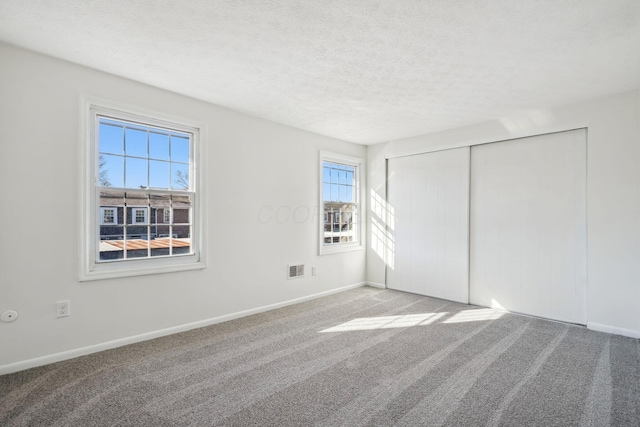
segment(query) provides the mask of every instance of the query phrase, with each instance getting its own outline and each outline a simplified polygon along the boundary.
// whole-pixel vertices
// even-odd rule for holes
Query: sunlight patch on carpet
[[[390,316],[377,317],[357,318],[336,326],[320,331],[321,333],[330,332],[360,331],[365,330],[383,329],[400,328],[431,324],[447,314],[447,312],[440,312],[436,313],[424,313]]]
[[[403,315],[359,318],[353,319],[346,322],[320,331],[320,333],[339,332],[360,331],[382,329],[402,328],[428,325],[438,321],[450,313],[448,312],[439,312],[435,313],[420,313]],[[493,309],[472,309],[461,311],[442,321],[443,324],[495,320],[503,316],[505,312]]]
[[[450,318],[445,320],[441,323],[455,323],[468,322],[479,321],[494,320],[498,319],[503,316],[506,312],[500,310],[490,309],[478,309],[464,310],[457,313]]]

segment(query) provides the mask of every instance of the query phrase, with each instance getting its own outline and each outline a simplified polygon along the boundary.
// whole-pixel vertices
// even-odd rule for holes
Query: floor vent
[[[290,279],[303,277],[304,275],[304,266],[305,265],[302,264],[298,265],[289,265],[288,268],[288,278]]]

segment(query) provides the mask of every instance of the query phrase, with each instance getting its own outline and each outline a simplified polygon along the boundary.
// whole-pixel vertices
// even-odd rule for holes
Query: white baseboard
[[[610,326],[596,323],[588,322],[587,324],[587,328],[596,331],[609,333],[611,334],[624,336],[638,339],[640,336],[640,331],[634,330],[615,327]]]
[[[382,289],[386,289],[386,285],[384,284],[379,283],[375,282],[366,282],[366,285],[376,288]]]
[[[224,322],[247,316],[272,310],[307,301],[368,285],[367,281],[358,283],[310,295],[286,301],[229,314],[199,321],[154,331],[75,349],[4,365],[0,366],[0,375],[12,373],[65,360],[127,345],[177,333]]]

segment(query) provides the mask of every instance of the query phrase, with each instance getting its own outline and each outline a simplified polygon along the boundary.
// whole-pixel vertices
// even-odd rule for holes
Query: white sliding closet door
[[[558,320],[582,324],[586,322],[586,130],[578,130],[471,147],[470,249],[470,303],[484,306],[503,307],[508,310]]]
[[[468,299],[468,211],[469,189],[469,147],[461,148],[392,159],[388,160],[388,194],[389,208],[392,214],[390,231],[393,243],[394,261],[387,269],[387,288],[394,289],[467,303]]]

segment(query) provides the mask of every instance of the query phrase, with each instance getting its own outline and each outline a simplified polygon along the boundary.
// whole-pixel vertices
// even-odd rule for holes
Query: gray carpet
[[[0,425],[115,426],[180,426],[184,425],[281,426],[296,425],[343,426],[472,426],[479,425],[500,426],[640,426],[640,341],[596,332],[579,327],[387,290],[366,287],[261,314],[0,377]]]

